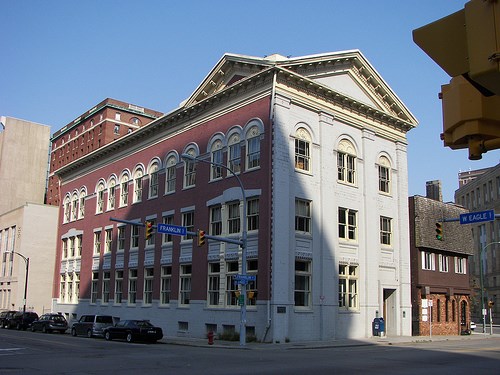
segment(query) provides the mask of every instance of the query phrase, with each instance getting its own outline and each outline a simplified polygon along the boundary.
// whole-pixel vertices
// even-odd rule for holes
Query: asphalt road
[[[219,374],[302,374],[427,374],[497,374],[500,367],[500,337],[485,337],[470,340],[430,341],[392,345],[368,345],[315,348],[296,346],[283,347],[266,344],[251,348],[210,346],[189,346],[160,343],[154,344],[129,343],[116,341],[108,342],[102,339],[90,339],[57,334],[46,334],[0,329],[0,374],[139,374],[143,373],[152,374],[198,375]]]

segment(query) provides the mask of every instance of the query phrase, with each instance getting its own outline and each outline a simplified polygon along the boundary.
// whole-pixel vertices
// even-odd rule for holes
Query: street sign
[[[489,221],[494,221],[495,219],[495,214],[494,210],[485,210],[487,211],[482,211],[474,212],[463,214],[460,215],[460,224],[466,224],[482,222]]]
[[[233,280],[237,282],[238,284],[243,285],[247,285],[249,281],[254,281],[256,280],[256,276],[254,275],[244,275],[236,274],[238,275],[233,275]]]
[[[187,232],[187,228],[186,227],[167,224],[160,223],[158,224],[157,225],[157,232],[160,233],[170,234],[171,235],[186,236]]]

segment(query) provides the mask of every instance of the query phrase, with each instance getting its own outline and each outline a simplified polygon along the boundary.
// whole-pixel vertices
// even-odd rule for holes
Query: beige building
[[[21,310],[25,307],[40,314],[50,310],[52,290],[58,208],[44,205],[46,186],[50,132],[50,127],[27,121],[6,117],[0,117],[0,279],[0,310]],[[27,286],[27,297],[25,302],[24,296],[25,286]],[[29,263],[28,276],[26,272]]]

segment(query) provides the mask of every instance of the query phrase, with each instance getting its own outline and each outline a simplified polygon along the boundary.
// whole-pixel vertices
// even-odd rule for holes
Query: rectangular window
[[[296,307],[311,307],[311,261],[297,260],[295,262],[295,280],[294,299],[294,303]]]
[[[123,293],[123,270],[117,270],[115,273],[115,285],[114,292],[115,292],[114,296],[114,300],[115,304],[119,304],[122,303]]]
[[[422,269],[425,270],[435,270],[435,265],[434,254],[430,252],[421,251],[422,257]]]
[[[101,213],[103,212],[104,200],[104,192],[103,187],[100,187],[100,189],[97,193],[97,208],[96,213]]]
[[[220,287],[220,263],[209,263],[208,266],[208,305],[215,306],[219,305]]]
[[[158,172],[157,170],[153,172],[151,172],[149,180],[149,198],[153,198],[158,196],[158,182],[159,184],[158,176]]]
[[[176,178],[176,167],[177,166],[173,165],[172,166],[168,166],[166,170],[166,192],[169,193],[175,192]]]
[[[220,205],[218,205],[210,208],[210,234],[216,236],[217,236],[221,235],[222,231],[222,209]]]
[[[358,301],[358,266],[353,265],[349,265],[339,264],[339,308],[347,310],[356,310],[359,308]]]
[[[189,263],[184,265],[181,265],[180,270],[180,300],[179,305],[189,305],[190,301],[191,285],[191,271],[192,267]]]
[[[240,202],[233,202],[228,204],[228,232],[229,234],[238,233],[240,232]]]
[[[142,193],[143,185],[142,187],[143,181],[142,176],[139,176],[134,179],[134,203],[143,201],[142,200]]]
[[[339,227],[339,238],[346,240],[357,240],[357,211],[350,209],[339,207],[338,215]]]
[[[467,259],[465,258],[459,257],[455,257],[455,273],[460,274],[466,274],[466,269]]]
[[[379,165],[378,167],[379,175],[379,191],[385,193],[390,193],[390,171],[387,167]]]
[[[153,289],[154,273],[154,269],[152,268],[145,268],[144,273],[144,299],[143,301],[145,305],[150,305],[152,304],[153,296]]]
[[[128,303],[130,304],[134,304],[136,303],[137,293],[137,275],[138,277],[137,269],[133,269],[129,270],[129,279],[128,286],[129,284],[128,293]]]
[[[223,168],[219,165],[223,162],[222,153],[222,149],[220,149],[212,151],[211,159],[212,157],[212,163],[219,164],[217,165],[211,164],[211,178],[212,180],[222,178],[223,172]]]
[[[162,244],[170,243],[173,241],[173,237],[172,235],[167,233],[163,233],[162,236]],[[170,216],[164,216],[163,219],[163,224],[172,225],[174,224],[174,216],[172,215],[168,215]]]
[[[171,289],[172,267],[170,266],[162,266],[161,271],[161,282],[160,299],[160,303],[163,305],[167,305],[170,303]]]
[[[90,303],[94,304],[97,303],[98,295],[98,284],[99,276],[98,272],[93,272],[92,274],[91,293],[91,299]]]
[[[69,256],[73,258],[75,257],[76,251],[75,246],[75,242],[76,238],[74,237],[70,237],[69,240]]]
[[[77,255],[79,257],[81,257],[82,253],[83,241],[82,243],[83,236],[81,235],[77,235],[77,250],[78,248]]]
[[[391,240],[392,236],[392,219],[390,218],[381,216],[380,219],[380,243],[383,245],[388,245],[388,246],[392,244]]]
[[[61,303],[65,303],[66,301],[66,275],[62,274],[60,278],[60,294],[59,299]]]
[[[338,180],[347,183],[351,184],[355,184],[355,163],[356,157],[352,155],[340,152],[338,152],[337,163],[338,161]]]
[[[112,229],[106,229],[105,234],[105,246],[104,253],[110,253],[112,249]]]
[[[300,199],[295,199],[295,231],[307,233],[311,233],[311,202],[306,200]]]
[[[108,192],[108,210],[110,210],[114,209],[115,205],[115,186],[113,185],[109,187]]]
[[[229,167],[233,172],[238,173],[241,171],[241,150],[240,143],[234,143],[229,146],[229,154],[228,158],[229,162]]]
[[[189,232],[194,232],[194,214],[193,210],[188,212],[184,212],[182,215],[182,218],[183,226],[187,228],[185,229]],[[192,235],[188,234],[182,238],[185,239],[192,239],[193,237]]]
[[[247,169],[249,169],[256,168],[260,166],[260,135],[256,136],[248,139],[247,144]]]
[[[128,202],[128,180],[123,182],[122,181],[120,188],[120,206],[127,206]]]
[[[257,230],[259,229],[259,200],[260,199],[256,198],[255,199],[251,199],[247,201],[247,229],[248,231]]]
[[[439,261],[439,271],[442,272],[448,272],[449,268],[449,260],[448,256],[440,254],[439,255],[438,257]]]
[[[238,300],[240,293],[238,289],[238,283],[234,280],[233,276],[238,275],[239,267],[237,261],[230,261],[226,263],[226,306],[238,306]]]
[[[84,218],[85,214],[85,198],[83,195],[81,198],[80,196],[79,211],[79,217],[80,219]]]
[[[67,239],[63,239],[62,242],[63,246],[62,253],[62,259],[67,259],[68,257],[68,241]],[[7,254],[7,252],[4,252],[4,254]]]
[[[301,139],[295,139],[295,168],[301,170],[309,172],[310,170],[310,144],[308,141]]]
[[[133,248],[137,248],[139,245],[139,226],[135,225],[132,225],[131,228],[131,247]]]
[[[188,160],[186,162],[185,160],[184,181],[184,187],[186,188],[191,187],[195,185],[196,175],[196,165],[194,161]]]
[[[102,294],[102,302],[105,304],[109,303],[110,295],[110,272],[104,272],[103,275]]]
[[[101,231],[98,231],[94,232],[94,254],[100,254],[101,250]]]
[[[119,251],[123,251],[125,248],[125,232],[126,228],[125,226],[121,226],[119,227],[118,228],[118,249]]]

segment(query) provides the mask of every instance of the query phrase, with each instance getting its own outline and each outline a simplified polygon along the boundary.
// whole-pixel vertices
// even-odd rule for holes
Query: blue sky
[[[449,82],[449,77],[412,41],[412,30],[464,8],[465,0],[364,0],[356,1],[334,0],[288,1],[270,0],[234,1],[208,0],[88,0],[84,1],[70,0],[0,0],[1,27],[0,38],[0,115],[23,119],[49,125],[53,133],[105,98],[109,97],[168,113],[193,92],[199,83],[226,52],[263,57],[274,53],[295,56],[354,49],[360,50],[420,122],[419,126],[408,133],[409,195],[425,195],[425,182],[431,180],[442,180],[444,200],[450,202],[457,187],[459,171],[495,166],[499,161],[498,151],[490,151],[479,161],[469,161],[467,149],[454,151],[444,147],[439,138],[442,128],[441,101],[437,98],[441,85]]]

